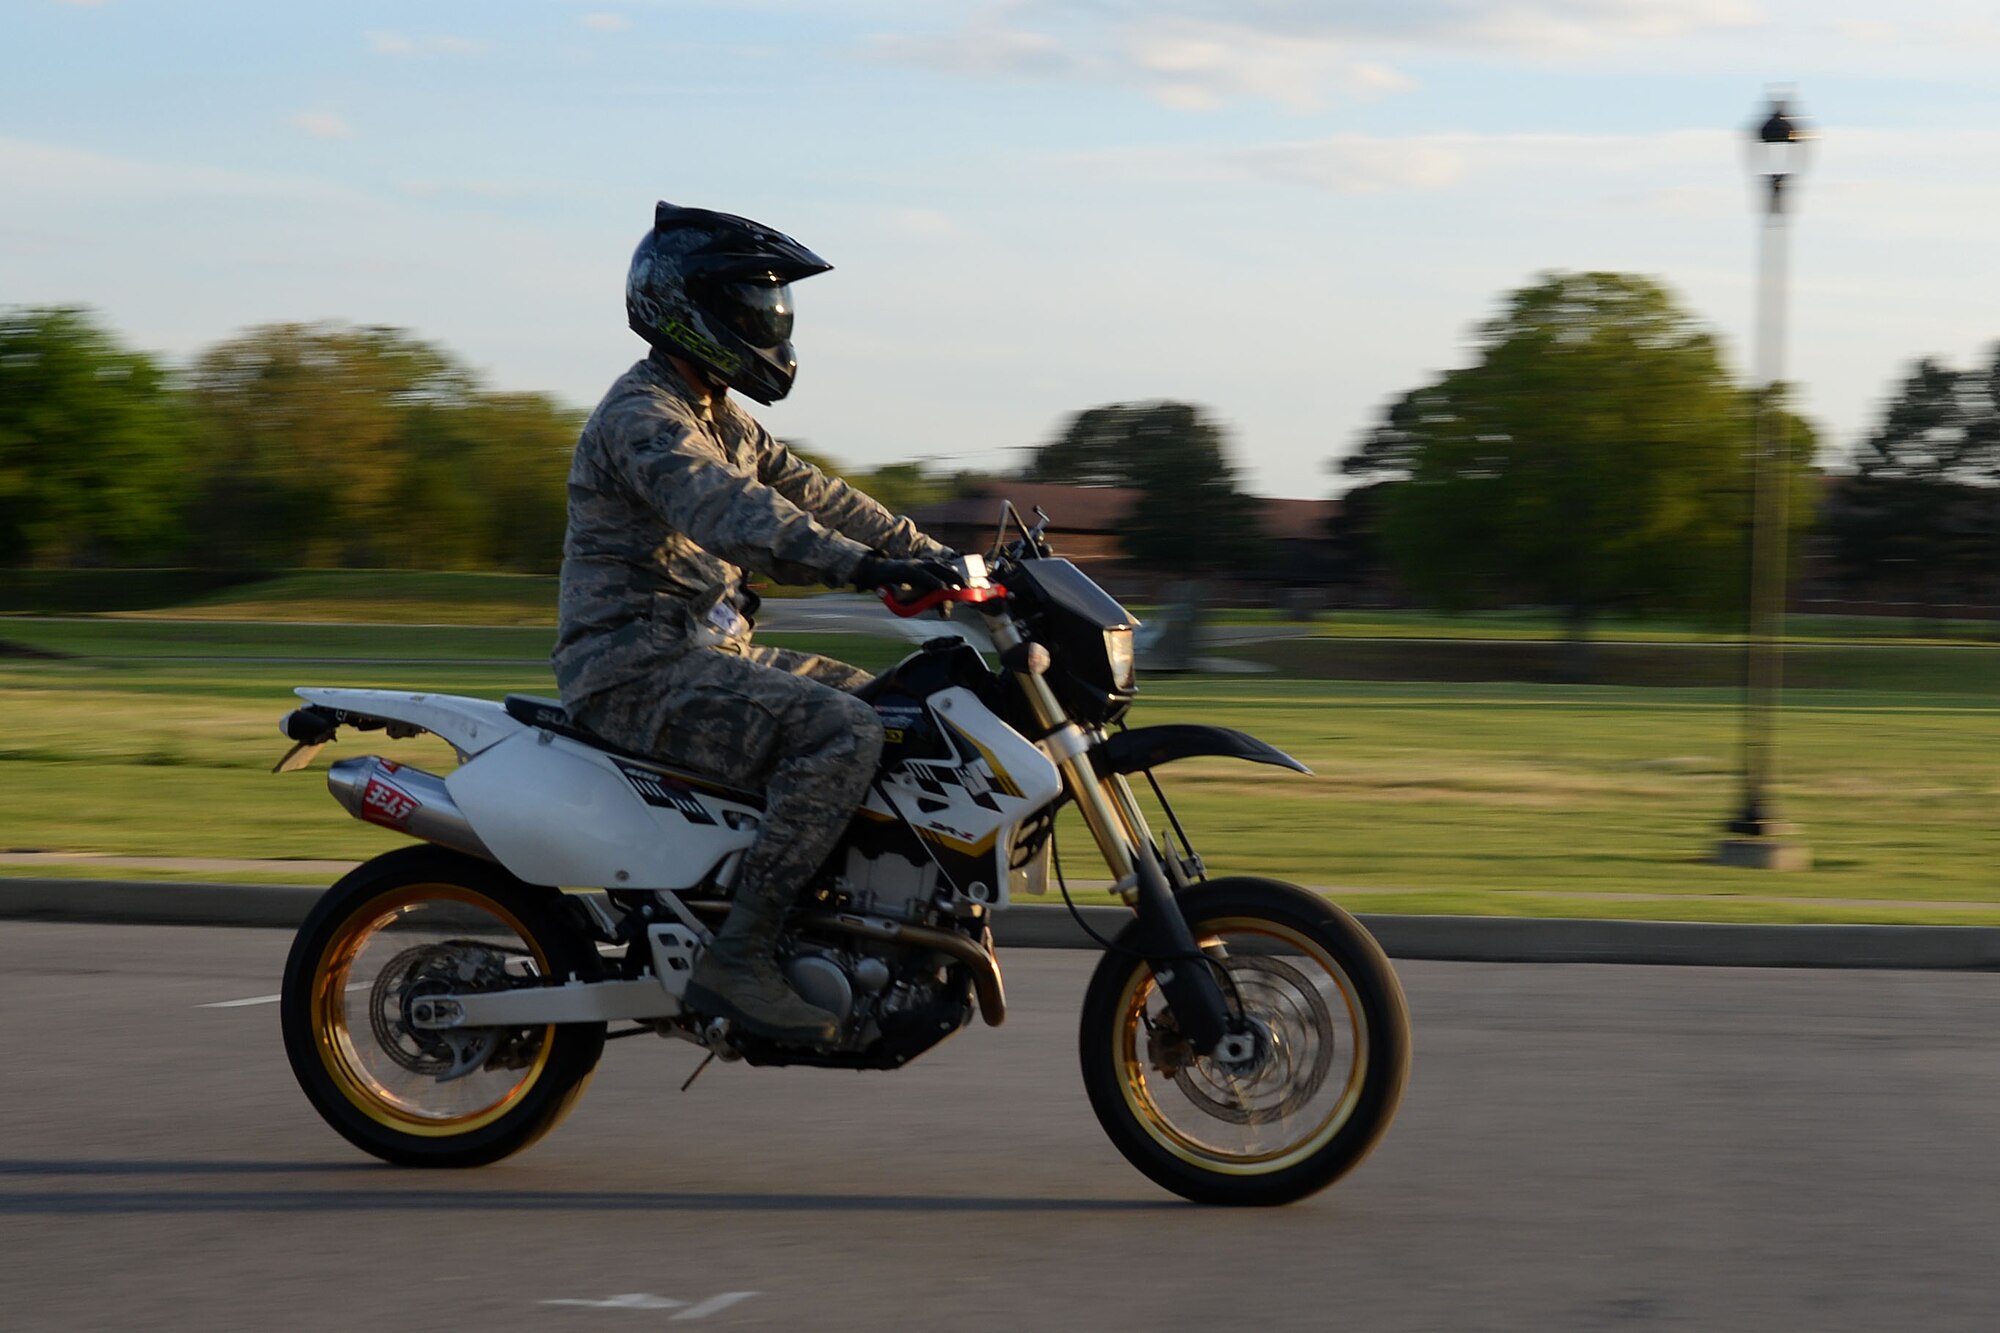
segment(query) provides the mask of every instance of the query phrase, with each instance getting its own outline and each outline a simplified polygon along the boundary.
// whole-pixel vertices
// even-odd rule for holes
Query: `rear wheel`
[[[1317,895],[1275,881],[1233,878],[1200,884],[1178,896],[1192,933],[1217,970],[1226,1000],[1241,1029],[1209,1055],[1196,1055],[1178,1030],[1147,962],[1126,952],[1108,951],[1091,979],[1083,1010],[1080,1049],[1085,1085],[1098,1118],[1120,1151],[1156,1183],[1195,1202],[1264,1205],[1290,1202],[1326,1187],[1360,1162],[1386,1131],[1399,1103],[1410,1059],[1409,1022],[1400,984],[1378,944],[1349,914]],[[1130,946],[1130,927],[1118,943]]]
[[[304,1093],[325,1120],[352,1143],[379,1158],[402,1165],[476,1167],[526,1148],[555,1125],[580,1095],[604,1047],[604,1024],[552,1024],[521,1028],[435,1029],[412,1023],[412,1006],[427,996],[536,985],[599,974],[597,949],[557,891],[525,885],[494,865],[428,845],[393,851],[360,867],[326,891],[294,940],[282,987],[281,1022],[290,1063]]]

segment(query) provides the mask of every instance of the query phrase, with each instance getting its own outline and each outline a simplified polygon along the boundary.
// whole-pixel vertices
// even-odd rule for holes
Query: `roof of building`
[[[1260,524],[1267,536],[1278,539],[1314,540],[1326,537],[1329,521],[1340,512],[1341,502],[1337,499],[1316,499],[1263,498],[1258,501],[1260,508]]]
[[[972,524],[997,525],[1002,500],[1011,500],[1018,512],[1030,520],[1037,506],[1050,516],[1050,532],[1117,534],[1142,495],[1136,488],[1081,486],[999,480],[981,483],[965,496],[916,509],[911,516],[922,528]],[[1340,510],[1340,501],[1333,499],[1258,498],[1260,524],[1267,535],[1276,539],[1315,540],[1325,536],[1328,520]]]
[[[922,527],[964,524],[997,525],[1003,500],[1011,501],[1019,513],[1031,523],[1037,506],[1050,516],[1050,532],[1116,534],[1141,493],[1131,488],[1002,481],[980,483],[972,492],[949,501],[917,508],[910,516]]]

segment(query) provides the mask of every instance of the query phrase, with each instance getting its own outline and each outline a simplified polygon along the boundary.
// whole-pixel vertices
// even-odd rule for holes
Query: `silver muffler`
[[[442,777],[372,755],[340,760],[328,766],[327,783],[330,793],[355,818],[490,861],[496,860],[450,796]]]

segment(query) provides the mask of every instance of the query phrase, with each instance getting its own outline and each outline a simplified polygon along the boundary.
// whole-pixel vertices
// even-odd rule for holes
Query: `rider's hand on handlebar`
[[[899,601],[913,601],[929,593],[963,586],[963,579],[952,565],[936,559],[902,560],[872,554],[863,557],[854,570],[851,581],[858,590],[869,591],[884,588],[891,589]]]

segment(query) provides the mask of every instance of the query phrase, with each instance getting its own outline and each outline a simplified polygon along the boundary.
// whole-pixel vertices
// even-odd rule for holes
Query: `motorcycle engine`
[[[928,860],[917,862],[899,850],[870,851],[850,845],[837,885],[848,909],[914,923],[927,923],[932,917],[940,880],[937,864]]]

